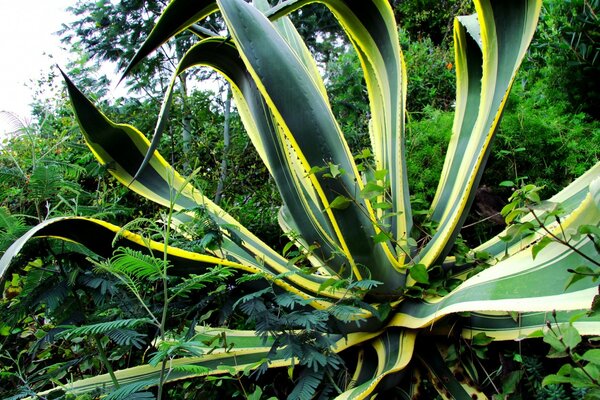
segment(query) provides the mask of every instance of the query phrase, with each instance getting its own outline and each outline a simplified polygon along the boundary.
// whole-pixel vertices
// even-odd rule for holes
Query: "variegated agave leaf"
[[[242,0],[175,0],[170,3],[147,40],[131,62],[128,72],[165,41],[216,11],[226,21],[229,37],[205,37],[189,50],[174,73],[151,141],[133,127],[109,121],[65,76],[70,97],[87,144],[101,163],[111,165],[110,173],[134,191],[159,204],[181,210],[202,206],[218,224],[236,229],[223,229],[224,245],[206,255],[173,248],[166,249],[175,274],[187,274],[217,263],[262,276],[321,311],[352,294],[352,290],[321,290],[328,282],[373,280],[382,282],[368,293],[375,304],[355,316],[362,324],[348,321],[331,334],[334,353],[359,345],[352,380],[338,398],[369,398],[398,372],[405,371],[415,357],[432,377],[452,376],[434,346],[417,346],[419,330],[443,331],[452,315],[459,319],[460,333],[467,340],[482,332],[495,341],[522,338],[543,327],[554,309],[557,321],[567,322],[589,307],[598,287],[591,279],[582,279],[565,289],[570,266],[590,263],[583,255],[598,257],[592,239],[574,233],[581,224],[600,224],[597,183],[600,163],[550,200],[562,203],[567,213],[561,224],[548,227],[569,234],[571,247],[554,241],[534,258],[528,247],[548,234],[541,230],[507,243],[496,237],[478,247],[498,260],[494,266],[469,278],[471,265],[457,269],[454,277],[463,283],[445,296],[428,296],[424,301],[404,298],[404,290],[416,283],[408,272],[412,268],[455,267],[448,255],[467,216],[513,81],[534,33],[541,6],[541,0],[475,0],[477,15],[456,18],[454,25],[457,80],[456,110],[453,131],[437,192],[429,214],[439,229],[423,247],[411,239],[413,225],[404,146],[404,121],[407,79],[392,9],[386,0],[287,0],[272,8],[263,0],[250,4]],[[316,244],[319,250],[307,257],[314,267],[312,274],[293,265],[188,183],[155,151],[167,121],[176,76],[195,66],[211,67],[231,83],[237,108],[252,143],[274,179],[284,201],[279,224],[304,249]],[[337,122],[318,69],[287,15],[309,3],[322,3],[334,14],[360,58],[369,96],[371,141],[377,178],[374,182],[360,172]],[[169,381],[257,368],[268,357],[269,368],[295,364],[245,330],[227,333],[237,344],[231,351],[207,351],[203,357],[174,359]],[[5,275],[11,261],[30,238],[51,236],[79,242],[102,255],[111,255],[111,240],[118,227],[93,219],[67,217],[46,221],[15,242],[0,261],[0,274]],[[157,368],[145,365],[114,372],[120,383],[139,383],[159,374]],[[483,397],[471,385],[440,377],[440,390],[458,398]],[[107,374],[69,384],[65,389],[76,394],[114,385]],[[582,316],[574,324],[584,334],[600,334],[600,318]],[[147,245],[135,234],[127,233],[119,244],[142,248]],[[391,310],[386,318],[374,312],[384,302]],[[375,205],[388,201],[390,212],[385,214]],[[194,216],[181,214],[176,222],[184,222]],[[162,252],[162,244],[150,243],[151,249]]]

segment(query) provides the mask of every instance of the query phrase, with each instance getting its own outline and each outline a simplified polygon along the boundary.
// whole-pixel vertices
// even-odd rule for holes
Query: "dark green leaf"
[[[409,274],[411,278],[420,283],[427,284],[429,283],[429,275],[425,265],[421,264],[417,264],[409,268]]]
[[[361,196],[366,199],[371,199],[374,197],[380,196],[384,191],[385,190],[383,186],[379,185],[374,182],[367,182],[367,183],[363,188],[361,191]]]
[[[569,288],[570,286],[578,281],[583,279],[589,277],[595,273],[591,268],[585,265],[581,265],[583,266],[579,266],[573,270],[569,270],[572,274],[565,287],[565,290]]]
[[[581,357],[581,359],[586,361],[600,365],[600,349],[593,349],[586,351]]]
[[[374,238],[373,239],[374,243],[382,243],[387,241],[390,239],[390,235],[387,233],[383,231],[382,231],[372,237]]]
[[[384,180],[388,173],[389,172],[385,169],[380,169],[382,170],[377,170],[374,172],[374,176],[376,180],[380,181]]]
[[[475,346],[486,346],[492,342],[493,338],[488,336],[483,332],[481,332],[477,334],[472,338],[472,344]]]
[[[579,333],[575,327],[571,325],[561,325],[561,331],[562,337],[565,344],[568,348],[573,349],[582,341],[581,337]]]
[[[535,259],[538,253],[554,240],[547,236],[544,236],[539,242],[532,246],[532,255],[533,259]]]
[[[333,209],[342,210],[347,209],[352,203],[352,202],[348,197],[340,195],[341,196],[338,196],[330,203],[329,208]]]
[[[517,370],[510,373],[503,379],[502,390],[503,395],[511,394],[516,392],[518,386],[525,372],[524,370]]]

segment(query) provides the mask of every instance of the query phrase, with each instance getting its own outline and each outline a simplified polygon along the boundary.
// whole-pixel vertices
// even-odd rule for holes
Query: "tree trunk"
[[[218,205],[221,200],[223,192],[225,180],[227,175],[227,164],[228,152],[230,144],[230,118],[231,104],[232,92],[229,83],[227,83],[227,93],[225,102],[224,107],[224,125],[223,138],[224,142],[223,149],[223,155],[221,163],[220,175],[214,199],[214,202]]]

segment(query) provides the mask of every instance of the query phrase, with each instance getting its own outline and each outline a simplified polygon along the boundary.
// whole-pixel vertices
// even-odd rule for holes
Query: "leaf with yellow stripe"
[[[109,172],[122,183],[139,194],[157,203],[167,207],[173,206],[175,210],[190,210],[200,207],[206,210],[220,227],[229,227],[229,231],[224,231],[224,249],[239,262],[274,275],[289,273],[284,279],[292,281],[294,285],[315,294],[326,277],[305,274],[268,246],[184,179],[155,151],[150,159],[148,166],[140,172],[135,180],[132,180],[149,148],[148,140],[132,126],[113,123],[94,107],[88,99],[65,77],[70,96],[87,144],[100,162],[108,167]],[[341,297],[344,292],[326,292],[326,296]],[[214,39],[208,39],[208,43],[219,46]],[[176,218],[186,219],[184,215]]]
[[[541,7],[541,0],[529,0],[516,3],[501,1],[475,0],[477,15],[458,18],[455,22],[455,41],[457,85],[456,111],[452,135],[437,192],[431,207],[431,219],[439,223],[437,232],[415,261],[429,266],[441,262],[450,249],[466,218],[490,151],[490,146],[501,117],[507,97],[518,69],[533,35]]]

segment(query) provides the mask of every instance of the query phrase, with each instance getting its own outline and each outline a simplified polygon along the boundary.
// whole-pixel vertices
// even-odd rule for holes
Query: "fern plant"
[[[221,331],[206,327],[198,330],[197,351],[170,360],[171,371],[166,378],[162,367],[147,364],[114,371],[114,378],[120,383],[160,382],[255,369],[297,366],[297,353],[316,350],[346,357],[351,379],[337,385],[339,399],[368,398],[395,385],[403,397],[415,392],[420,381],[429,381],[444,396],[458,398],[484,398],[472,381],[457,379],[441,357],[449,332],[470,340],[514,340],[541,329],[554,308],[559,322],[572,320],[582,334],[600,334],[600,317],[586,315],[598,286],[590,279],[581,279],[564,290],[571,264],[585,265],[595,250],[591,239],[573,234],[582,223],[596,225],[600,222],[600,163],[550,200],[562,203],[566,215],[561,224],[545,226],[552,232],[563,230],[570,247],[552,241],[534,257],[529,247],[548,235],[548,231],[534,228],[504,241],[505,232],[458,259],[450,256],[472,202],[514,78],[534,33],[541,6],[541,0],[476,0],[477,14],[457,18],[454,25],[457,84],[454,125],[439,185],[428,213],[427,230],[416,230],[409,196],[404,145],[404,121],[407,81],[393,12],[387,0],[287,0],[271,8],[265,0],[248,3],[242,0],[173,0],[166,9],[148,38],[129,65],[128,72],[160,45],[187,28],[203,38],[183,58],[167,90],[152,142],[132,126],[110,122],[65,75],[70,98],[87,144],[101,163],[124,185],[155,202],[178,211],[170,221],[175,228],[194,219],[193,210],[202,207],[218,227],[219,245],[205,246],[202,254],[145,239],[130,231],[119,235],[117,246],[161,253],[170,266],[168,274],[191,275],[212,265],[222,265],[253,274],[298,297],[273,297],[272,301],[295,303],[317,310],[312,313],[292,310],[284,317],[297,331],[287,336],[265,329],[261,338],[251,331]],[[166,123],[176,77],[195,66],[207,66],[222,74],[231,84],[238,109],[250,138],[277,185],[284,203],[279,215],[280,225],[298,248],[298,257],[290,261],[259,239],[180,176],[156,150]],[[369,95],[371,149],[354,158],[330,108],[330,101],[315,62],[286,15],[312,2],[322,3],[335,15],[359,56]],[[66,217],[43,222],[16,241],[0,260],[0,274],[5,275],[13,258],[30,238],[51,236],[79,242],[100,255],[111,256],[113,235],[121,229],[97,219]],[[293,398],[310,398],[338,365],[315,354],[305,360]],[[63,390],[77,394],[117,386],[107,374],[68,383]],[[208,37],[195,24],[218,11],[227,25],[228,37]],[[239,307],[266,326],[259,313],[265,302],[257,296],[240,299]],[[312,342],[320,340],[325,346],[292,350],[296,339],[308,336]],[[209,343],[226,333],[229,345],[214,349]],[[290,340],[283,346],[269,344],[269,340]]]

